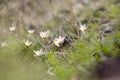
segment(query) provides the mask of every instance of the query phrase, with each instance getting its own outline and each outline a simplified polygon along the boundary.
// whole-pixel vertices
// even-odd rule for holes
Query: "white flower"
[[[35,55],[33,56],[41,56],[45,54],[46,53],[41,50],[43,49],[41,49],[36,51],[34,50]]]
[[[10,31],[15,31],[16,29],[16,25],[15,24],[13,25],[10,27],[9,26]]]
[[[33,30],[31,29],[29,30],[28,31],[29,34],[33,34],[34,32],[34,28]]]
[[[85,32],[87,29],[86,24],[80,25],[80,28],[79,29],[83,32]]]
[[[54,39],[53,42],[53,44],[59,47],[60,47],[60,44],[61,46],[64,42],[65,37],[59,36],[59,37]]]
[[[40,33],[40,37],[43,39],[49,38],[48,37],[50,33],[50,31],[48,30],[46,31],[41,31]]]
[[[58,40],[59,38],[59,44],[63,44],[64,42],[65,37],[59,36]]]
[[[31,41],[27,40],[24,42],[25,46],[29,46],[28,47],[33,43]]]
[[[7,44],[7,42],[3,41],[5,42],[1,42],[1,47],[5,47]]]
[[[59,47],[60,47],[59,43],[59,39],[57,38],[56,37],[53,41],[53,45],[55,45]]]

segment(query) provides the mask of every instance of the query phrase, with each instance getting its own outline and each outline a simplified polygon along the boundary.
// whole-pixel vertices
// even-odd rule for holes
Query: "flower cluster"
[[[63,44],[65,40],[65,36],[63,36],[59,35],[58,37],[53,39],[52,44],[53,45],[58,46],[56,47],[61,47]],[[47,31],[41,31],[39,32],[39,36],[44,40],[46,40],[49,36],[50,38],[50,30],[45,30]],[[32,51],[36,54],[33,56],[41,56],[46,54],[47,53],[42,51],[44,50],[41,49],[39,50],[34,50]],[[87,28],[86,24],[80,25],[80,28],[79,28],[81,32],[86,33],[84,32],[88,29]],[[26,40],[23,42],[26,47],[30,47],[32,45],[32,41],[28,40]],[[16,25],[12,25],[9,29],[11,30],[9,31],[15,31],[16,29]],[[36,31],[34,29],[30,29],[26,31],[30,34],[32,34]],[[2,43],[1,46],[5,46],[6,44],[7,43]]]
[[[54,39],[53,41],[53,45],[60,47],[60,45],[62,45],[64,43],[65,37],[59,36],[59,37]]]

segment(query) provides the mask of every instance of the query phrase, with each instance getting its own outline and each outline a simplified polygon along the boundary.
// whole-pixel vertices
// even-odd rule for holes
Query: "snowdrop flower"
[[[36,51],[34,50],[35,55],[33,56],[39,56],[37,57],[44,55],[45,54],[42,49]]]
[[[59,36],[59,37],[54,39],[53,42],[53,44],[59,47],[60,47],[60,44],[61,46],[64,42],[65,37]]]
[[[42,31],[40,32],[40,36],[43,40],[44,39],[48,38],[50,31],[48,30],[46,31]]]
[[[80,25],[80,28],[79,29],[83,32],[85,32],[87,29],[86,24]]]
[[[29,34],[33,34],[34,32],[34,28],[33,30],[31,29],[29,30],[28,31]]]
[[[16,29],[16,25],[15,24],[13,25],[10,27],[9,26],[10,31],[15,31]]]
[[[29,47],[32,43],[31,41],[27,40],[24,42],[25,46]]]

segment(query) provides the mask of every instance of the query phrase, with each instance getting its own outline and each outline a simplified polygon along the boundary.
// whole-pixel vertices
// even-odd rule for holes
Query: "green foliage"
[[[115,5],[111,5],[110,8],[111,15],[115,17],[120,17],[119,14],[120,14],[120,10],[119,9],[120,7],[117,7]]]

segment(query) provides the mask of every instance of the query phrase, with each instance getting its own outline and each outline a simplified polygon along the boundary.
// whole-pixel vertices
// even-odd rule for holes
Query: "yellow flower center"
[[[30,44],[25,44],[26,46],[30,46]]]
[[[63,40],[61,40],[60,39],[59,44],[63,44]]]
[[[36,56],[42,56],[42,54],[40,53]]]
[[[58,43],[55,41],[53,41],[53,44],[56,45]]]
[[[85,27],[84,26],[83,31],[86,31],[87,29],[87,27]]]
[[[46,36],[42,36],[43,39],[46,39],[48,37]]]

